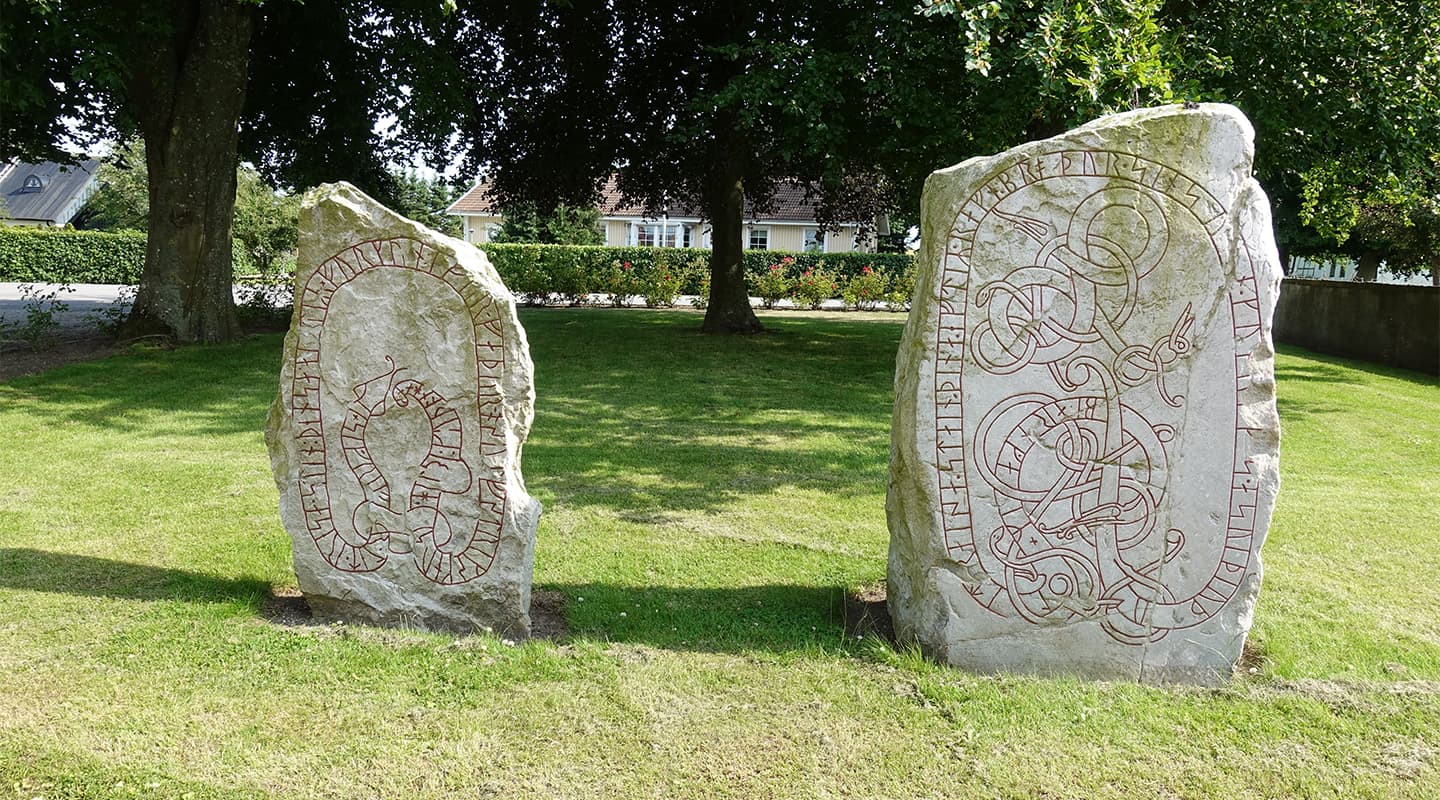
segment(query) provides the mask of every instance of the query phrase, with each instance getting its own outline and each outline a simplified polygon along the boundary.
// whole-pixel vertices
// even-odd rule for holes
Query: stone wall
[[[1283,281],[1274,322],[1274,337],[1279,342],[1296,345],[1322,353],[1353,358],[1440,375],[1440,288],[1432,287],[1287,278]]]

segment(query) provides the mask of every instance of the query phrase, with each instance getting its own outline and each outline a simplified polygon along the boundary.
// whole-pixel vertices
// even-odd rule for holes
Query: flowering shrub
[[[774,308],[776,302],[790,294],[792,282],[787,273],[794,262],[794,257],[785,256],[777,263],[770,264],[766,270],[753,280],[753,291],[762,301],[763,307],[767,309]]]
[[[698,280],[697,290],[691,303],[692,307],[701,310],[708,308],[710,296],[710,272],[708,268],[703,268],[703,272],[697,279],[692,277],[691,285],[696,285],[695,281]]]
[[[847,306],[860,310],[874,310],[885,295],[889,281],[883,271],[877,271],[870,265],[866,265],[846,282],[843,294],[843,300]]]
[[[681,278],[680,294],[701,294],[701,283],[708,274],[709,250],[642,247],[620,247],[486,243],[482,246],[510,290],[527,303],[541,305],[580,301],[597,294],[608,304],[633,302],[645,293],[636,284],[621,282],[623,263],[631,263],[630,279],[643,280],[657,261],[668,261],[671,275]],[[788,253],[750,250],[743,254],[744,271],[751,295],[769,296],[770,305],[791,296],[791,289],[805,270],[823,266],[842,287],[847,279],[860,274],[865,266],[894,280],[912,268],[913,258],[907,254],[845,253]],[[895,310],[902,310],[908,302],[912,284],[905,284],[883,299]],[[0,274],[5,270],[5,239],[0,235]],[[763,293],[757,289],[763,281],[769,288]],[[708,291],[701,301],[702,306],[708,301]]]
[[[904,311],[909,309],[914,294],[916,278],[913,265],[894,275],[884,298],[886,309],[890,311]]]
[[[796,307],[820,308],[824,301],[834,296],[839,284],[833,275],[825,269],[823,260],[817,266],[803,271],[792,287],[791,294],[792,300]]]
[[[660,254],[638,282],[638,293],[643,296],[647,307],[671,307],[679,293],[683,281],[680,272],[671,268],[666,258]]]
[[[602,292],[607,295],[609,304],[615,307],[622,307],[626,305],[630,296],[640,293],[640,286],[634,269],[630,261],[612,260],[608,268],[602,275],[601,286]]]

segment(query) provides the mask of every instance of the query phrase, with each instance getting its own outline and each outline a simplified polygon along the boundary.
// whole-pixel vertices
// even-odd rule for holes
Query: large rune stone
[[[924,188],[922,250],[916,296],[898,357],[888,513],[890,532],[889,603],[897,634],[940,660],[976,670],[1056,673],[1162,682],[1217,683],[1230,675],[1250,626],[1261,579],[1260,555],[1278,486],[1278,441],[1270,326],[1280,275],[1267,198],[1251,176],[1254,130],[1238,110],[1224,104],[1142,110],[1107,117],[1061,136],[935,172]]]
[[[291,536],[298,584],[317,618],[470,631],[487,628],[506,635],[527,636],[535,531],[541,506],[526,494],[519,461],[533,416],[533,367],[511,295],[480,250],[395,214],[351,186],[341,182],[312,190],[302,205],[294,316],[284,346],[279,394],[270,410],[266,438],[280,495],[281,516]]]

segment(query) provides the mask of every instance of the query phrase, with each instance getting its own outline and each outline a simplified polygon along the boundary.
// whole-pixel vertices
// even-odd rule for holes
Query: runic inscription
[[[1207,621],[1232,599],[1248,571],[1256,533],[1255,434],[1238,411],[1263,323],[1251,246],[1241,238],[1238,255],[1229,249],[1237,236],[1224,203],[1196,180],[1169,166],[1131,154],[1100,149],[1059,149],[1031,155],[993,176],[963,202],[946,238],[940,273],[933,383],[935,451],[944,546],[973,601],[994,615],[1040,625],[1094,621],[1117,643],[1140,646]],[[1196,483],[1229,481],[1228,493],[1173,485],[1176,453],[1188,444],[1178,437],[1200,435],[1194,419],[1217,419],[1209,429],[1232,437],[1228,465],[1185,467]],[[1232,261],[1235,276],[1225,297],[1197,298],[1175,290],[1175,275],[1218,275]],[[1169,575],[1178,563],[1207,565],[1202,579],[1179,585]],[[1197,353],[1197,340],[1215,342],[1217,335],[1233,346]],[[1190,528],[1166,524],[1173,518],[1188,520]]]
[[[486,574],[495,560],[506,512],[505,440],[502,428],[500,383],[505,369],[504,328],[499,304],[483,292],[445,254],[416,239],[400,237],[361,242],[335,254],[318,267],[298,293],[293,379],[287,396],[301,454],[298,487],[307,533],[327,564],[346,573],[375,572],[393,558],[410,559],[421,575],[438,585],[461,585]],[[419,363],[398,363],[388,355],[354,385],[328,388],[322,366],[324,331],[337,291],[373,270],[403,270],[447,286],[464,303],[473,336],[476,372],[475,401],[462,404],[439,393]],[[425,419],[423,455],[408,486],[399,485],[377,463],[365,441],[368,428],[405,409],[418,410]],[[360,488],[363,499],[348,513],[333,504],[330,483],[342,468]],[[321,395],[327,391],[346,399],[342,415],[327,419]],[[466,437],[478,437],[478,460],[466,460]],[[460,530],[451,523],[456,519],[475,520],[472,529]]]

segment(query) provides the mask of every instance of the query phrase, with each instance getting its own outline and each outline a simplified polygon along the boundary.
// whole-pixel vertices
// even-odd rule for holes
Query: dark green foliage
[[[240,275],[254,272],[273,273],[287,261],[292,261],[298,244],[299,198],[298,194],[279,194],[252,168],[243,165],[237,172],[237,190],[232,229],[233,250],[236,254],[235,274]],[[242,251],[246,263],[241,264],[240,255]]]
[[[241,334],[231,290],[235,270],[229,248],[237,162],[247,161],[269,180],[289,188],[345,179],[387,203],[394,203],[399,190],[386,164],[401,160],[419,125],[411,119],[407,137],[377,129],[375,119],[438,99],[403,79],[407,64],[417,72],[430,62],[448,4],[424,0],[247,0],[144,0],[122,3],[87,1],[16,3],[5,1],[0,22],[0,156],[73,160],[65,145],[89,145],[141,135],[146,141],[150,177],[147,264],[127,328],[135,335],[167,335],[182,341],[225,341]],[[269,228],[248,253],[259,265],[273,264],[284,251]]]
[[[143,233],[131,232],[107,233],[103,232],[0,227],[0,282],[30,282],[126,284],[138,283],[143,270],[146,252],[146,238]]]
[[[973,138],[976,153],[993,152],[1061,130],[1105,113],[1188,99],[1232,102],[1250,118],[1256,130],[1256,175],[1271,198],[1281,250],[1296,254],[1384,252],[1388,259],[1413,265],[1417,261],[1405,252],[1414,227],[1433,217],[1440,184],[1440,64],[1440,7],[1423,0],[1348,0],[1334,3],[1305,0],[1131,0],[924,0],[923,15],[951,18],[956,36],[951,49],[964,54],[963,68],[913,90],[895,86],[893,97],[972,83],[978,75],[1000,90],[974,107],[976,121],[953,126],[952,139]],[[904,62],[907,51],[925,50],[928,39],[906,40],[914,45],[876,54],[882,63]],[[1402,238],[1388,235],[1393,226],[1361,224],[1365,214],[1410,222]],[[911,108],[944,108],[935,104],[910,102]],[[902,112],[900,128],[917,123]],[[1358,241],[1340,247],[1353,230]],[[929,152],[922,139],[911,150]]]
[[[599,210],[592,206],[573,206],[560,203],[549,213],[538,213],[535,203],[517,203],[503,212],[503,226],[493,241],[500,243],[522,244],[591,245],[604,245],[604,236],[601,231]]]
[[[240,165],[236,172],[236,196],[231,231],[234,274],[245,275],[260,272],[269,273],[293,259],[297,244],[299,197],[295,194],[279,194],[252,166]],[[113,232],[125,230],[147,231],[149,216],[148,168],[144,143],[138,138],[117,148],[100,167],[98,174],[101,187],[86,203],[76,218],[76,227]]]
[[[446,209],[457,199],[458,192],[442,180],[429,178],[412,169],[391,172],[394,182],[394,195],[388,205],[397,212],[411,219],[448,235],[458,237],[462,235],[462,224],[459,217],[446,213]]]
[[[534,299],[538,296],[559,295],[573,300],[588,294],[605,294],[613,291],[612,270],[616,264],[629,264],[638,281],[644,282],[649,272],[672,272],[682,277],[681,292],[688,295],[699,292],[702,279],[708,272],[710,250],[636,247],[577,246],[491,243],[480,245],[512,291]],[[899,276],[914,268],[914,258],[907,254],[832,253],[794,253],[752,250],[744,252],[743,259],[746,273],[755,277],[767,273],[771,265],[783,263],[787,276],[793,280],[823,263],[827,272],[843,279],[863,273],[865,266]]]
[[[137,138],[119,146],[101,163],[96,175],[99,188],[86,202],[73,221],[74,227],[92,230],[117,231],[122,230],[145,231],[148,225],[149,207],[148,174],[143,141]]]

